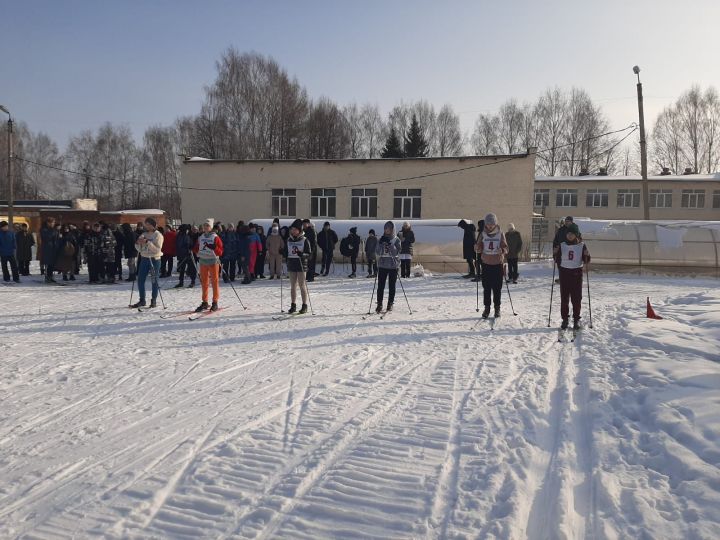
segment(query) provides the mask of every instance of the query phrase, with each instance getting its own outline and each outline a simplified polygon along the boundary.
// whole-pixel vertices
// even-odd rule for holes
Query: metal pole
[[[637,89],[638,108],[639,112],[640,136],[641,164],[642,187],[643,205],[643,220],[650,220],[649,211],[649,191],[647,173],[647,155],[645,131],[643,102],[642,85],[639,78],[639,67],[636,73],[638,78]]]
[[[555,277],[555,271],[556,263],[554,257],[552,262],[553,266],[553,272],[551,284],[551,293],[549,310],[548,321],[548,325],[546,326],[550,327],[551,325],[551,321],[552,305],[554,289]]]
[[[7,165],[8,173],[9,194],[8,197],[8,219],[11,231],[13,226],[14,210],[14,192],[13,169],[13,122],[11,117],[9,116],[7,127],[8,131],[8,167]]]

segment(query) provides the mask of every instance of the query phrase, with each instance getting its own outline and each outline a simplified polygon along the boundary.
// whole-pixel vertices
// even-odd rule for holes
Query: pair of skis
[[[564,329],[560,328],[558,331],[558,337],[557,341],[560,343],[566,343],[570,342],[570,343],[574,342],[580,333],[582,329],[574,329],[570,328]]]

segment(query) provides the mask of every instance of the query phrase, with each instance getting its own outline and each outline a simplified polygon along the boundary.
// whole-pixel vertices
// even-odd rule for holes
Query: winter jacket
[[[222,261],[234,261],[238,259],[240,252],[239,239],[235,229],[222,232],[219,235],[223,244],[223,254]]]
[[[401,232],[402,236],[401,247],[401,255],[413,255],[413,245],[415,242],[415,238],[414,233],[411,228],[406,229],[402,229]]]
[[[463,238],[463,259],[474,259],[476,255],[475,252],[475,225],[464,220],[461,220],[458,225],[464,231]]]
[[[18,261],[32,261],[32,247],[35,243],[32,233],[25,231],[18,231],[16,235],[17,257]]]
[[[279,254],[283,254],[285,249],[285,242],[279,233],[277,234],[270,234],[267,238],[266,245],[268,254],[271,255]]]
[[[237,231],[238,247],[238,251],[239,257],[245,261],[249,265],[250,260],[251,246],[251,237],[249,227],[243,226]]]
[[[167,230],[164,235],[164,239],[162,247],[162,255],[170,257],[176,257],[176,244],[177,232],[173,230]]]
[[[486,230],[482,230],[475,248],[475,251],[481,255],[481,263],[494,266],[503,264],[505,255],[507,254],[507,243],[504,235],[500,229],[499,225],[496,225],[489,234]]]
[[[359,236],[355,233],[350,232],[347,237],[348,241],[348,246],[350,257],[357,258],[360,248],[361,240]]]
[[[222,240],[218,234],[214,232],[204,233],[200,235],[192,251],[198,255],[199,263],[207,265],[216,264],[218,258],[223,255],[223,244]]]
[[[137,251],[135,247],[136,237],[130,226],[127,224],[123,224],[121,228],[122,236],[123,254],[125,258],[133,258],[137,257]]]
[[[59,239],[59,249],[55,265],[55,269],[65,274],[74,272],[75,268],[75,264],[78,247],[75,236],[72,233],[68,232],[66,233],[62,233]]]
[[[54,228],[50,228],[44,225],[41,229],[41,260],[44,265],[53,265],[55,261],[59,247],[59,233]]]
[[[164,236],[158,231],[156,230],[152,232],[144,232],[137,238],[143,237],[148,241],[143,244],[136,242],[135,247],[141,257],[152,259],[160,259],[162,255],[162,248],[164,241]]]
[[[515,259],[519,258],[522,248],[523,243],[522,238],[518,230],[513,229],[513,230],[507,232],[505,235],[508,247],[508,253],[507,257],[510,259]]]
[[[15,256],[17,248],[17,244],[15,232],[8,230],[6,231],[0,231],[0,255],[6,257]]]
[[[178,261],[182,261],[186,259],[190,255],[191,251],[194,246],[194,241],[191,237],[187,232],[184,231],[179,233],[176,237],[176,254]]]
[[[124,237],[122,232],[119,228],[113,231],[112,230],[115,240],[115,260],[119,260],[123,258],[123,253]]]
[[[376,254],[378,258],[377,264],[379,269],[383,269],[396,270],[399,265],[399,257],[401,250],[401,240],[393,233],[392,237],[389,237],[383,234],[378,241],[376,249]]]
[[[101,251],[103,259],[106,263],[111,263],[115,262],[115,256],[116,240],[114,234],[108,227],[101,232]]]
[[[311,253],[313,256],[317,254],[318,243],[317,240],[317,234],[313,225],[310,225],[303,231],[306,239],[310,245]]]
[[[284,255],[287,260],[287,268],[288,272],[307,272],[307,261],[311,254],[311,247],[309,243],[302,232],[297,236],[289,236],[287,243],[284,250]]]
[[[317,245],[325,252],[333,252],[338,242],[338,237],[336,233],[331,229],[327,229],[327,230],[323,228],[317,235]]]
[[[365,242],[365,253],[367,260],[376,260],[376,251],[378,243],[378,238],[374,235],[369,235]]]
[[[257,258],[259,254],[262,250],[262,243],[258,234],[251,232],[249,236],[249,243],[250,255],[248,263],[251,273],[253,273],[256,265]]]

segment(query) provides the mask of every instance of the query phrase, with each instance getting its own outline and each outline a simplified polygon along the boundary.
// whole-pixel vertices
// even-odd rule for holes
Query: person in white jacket
[[[156,221],[151,217],[147,217],[143,224],[144,231],[138,238],[136,242],[135,247],[138,252],[140,259],[137,278],[139,297],[139,301],[130,307],[137,308],[146,306],[146,299],[145,282],[149,272],[151,274],[152,286],[152,294],[150,306],[152,308],[156,307],[156,300],[158,295],[159,289],[158,279],[162,254],[163,236],[156,228]]]

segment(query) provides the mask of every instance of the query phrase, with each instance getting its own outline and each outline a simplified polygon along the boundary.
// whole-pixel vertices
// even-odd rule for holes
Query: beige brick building
[[[465,218],[477,220],[489,211],[495,212],[503,226],[512,221],[520,231],[529,234],[531,226],[535,152],[533,148],[526,154],[504,156],[386,159],[310,160],[275,161],[271,160],[209,160],[193,158],[184,161],[182,168],[182,221],[198,223],[210,216],[224,222],[259,218],[284,217],[308,217],[316,221],[327,219],[432,219]]]

